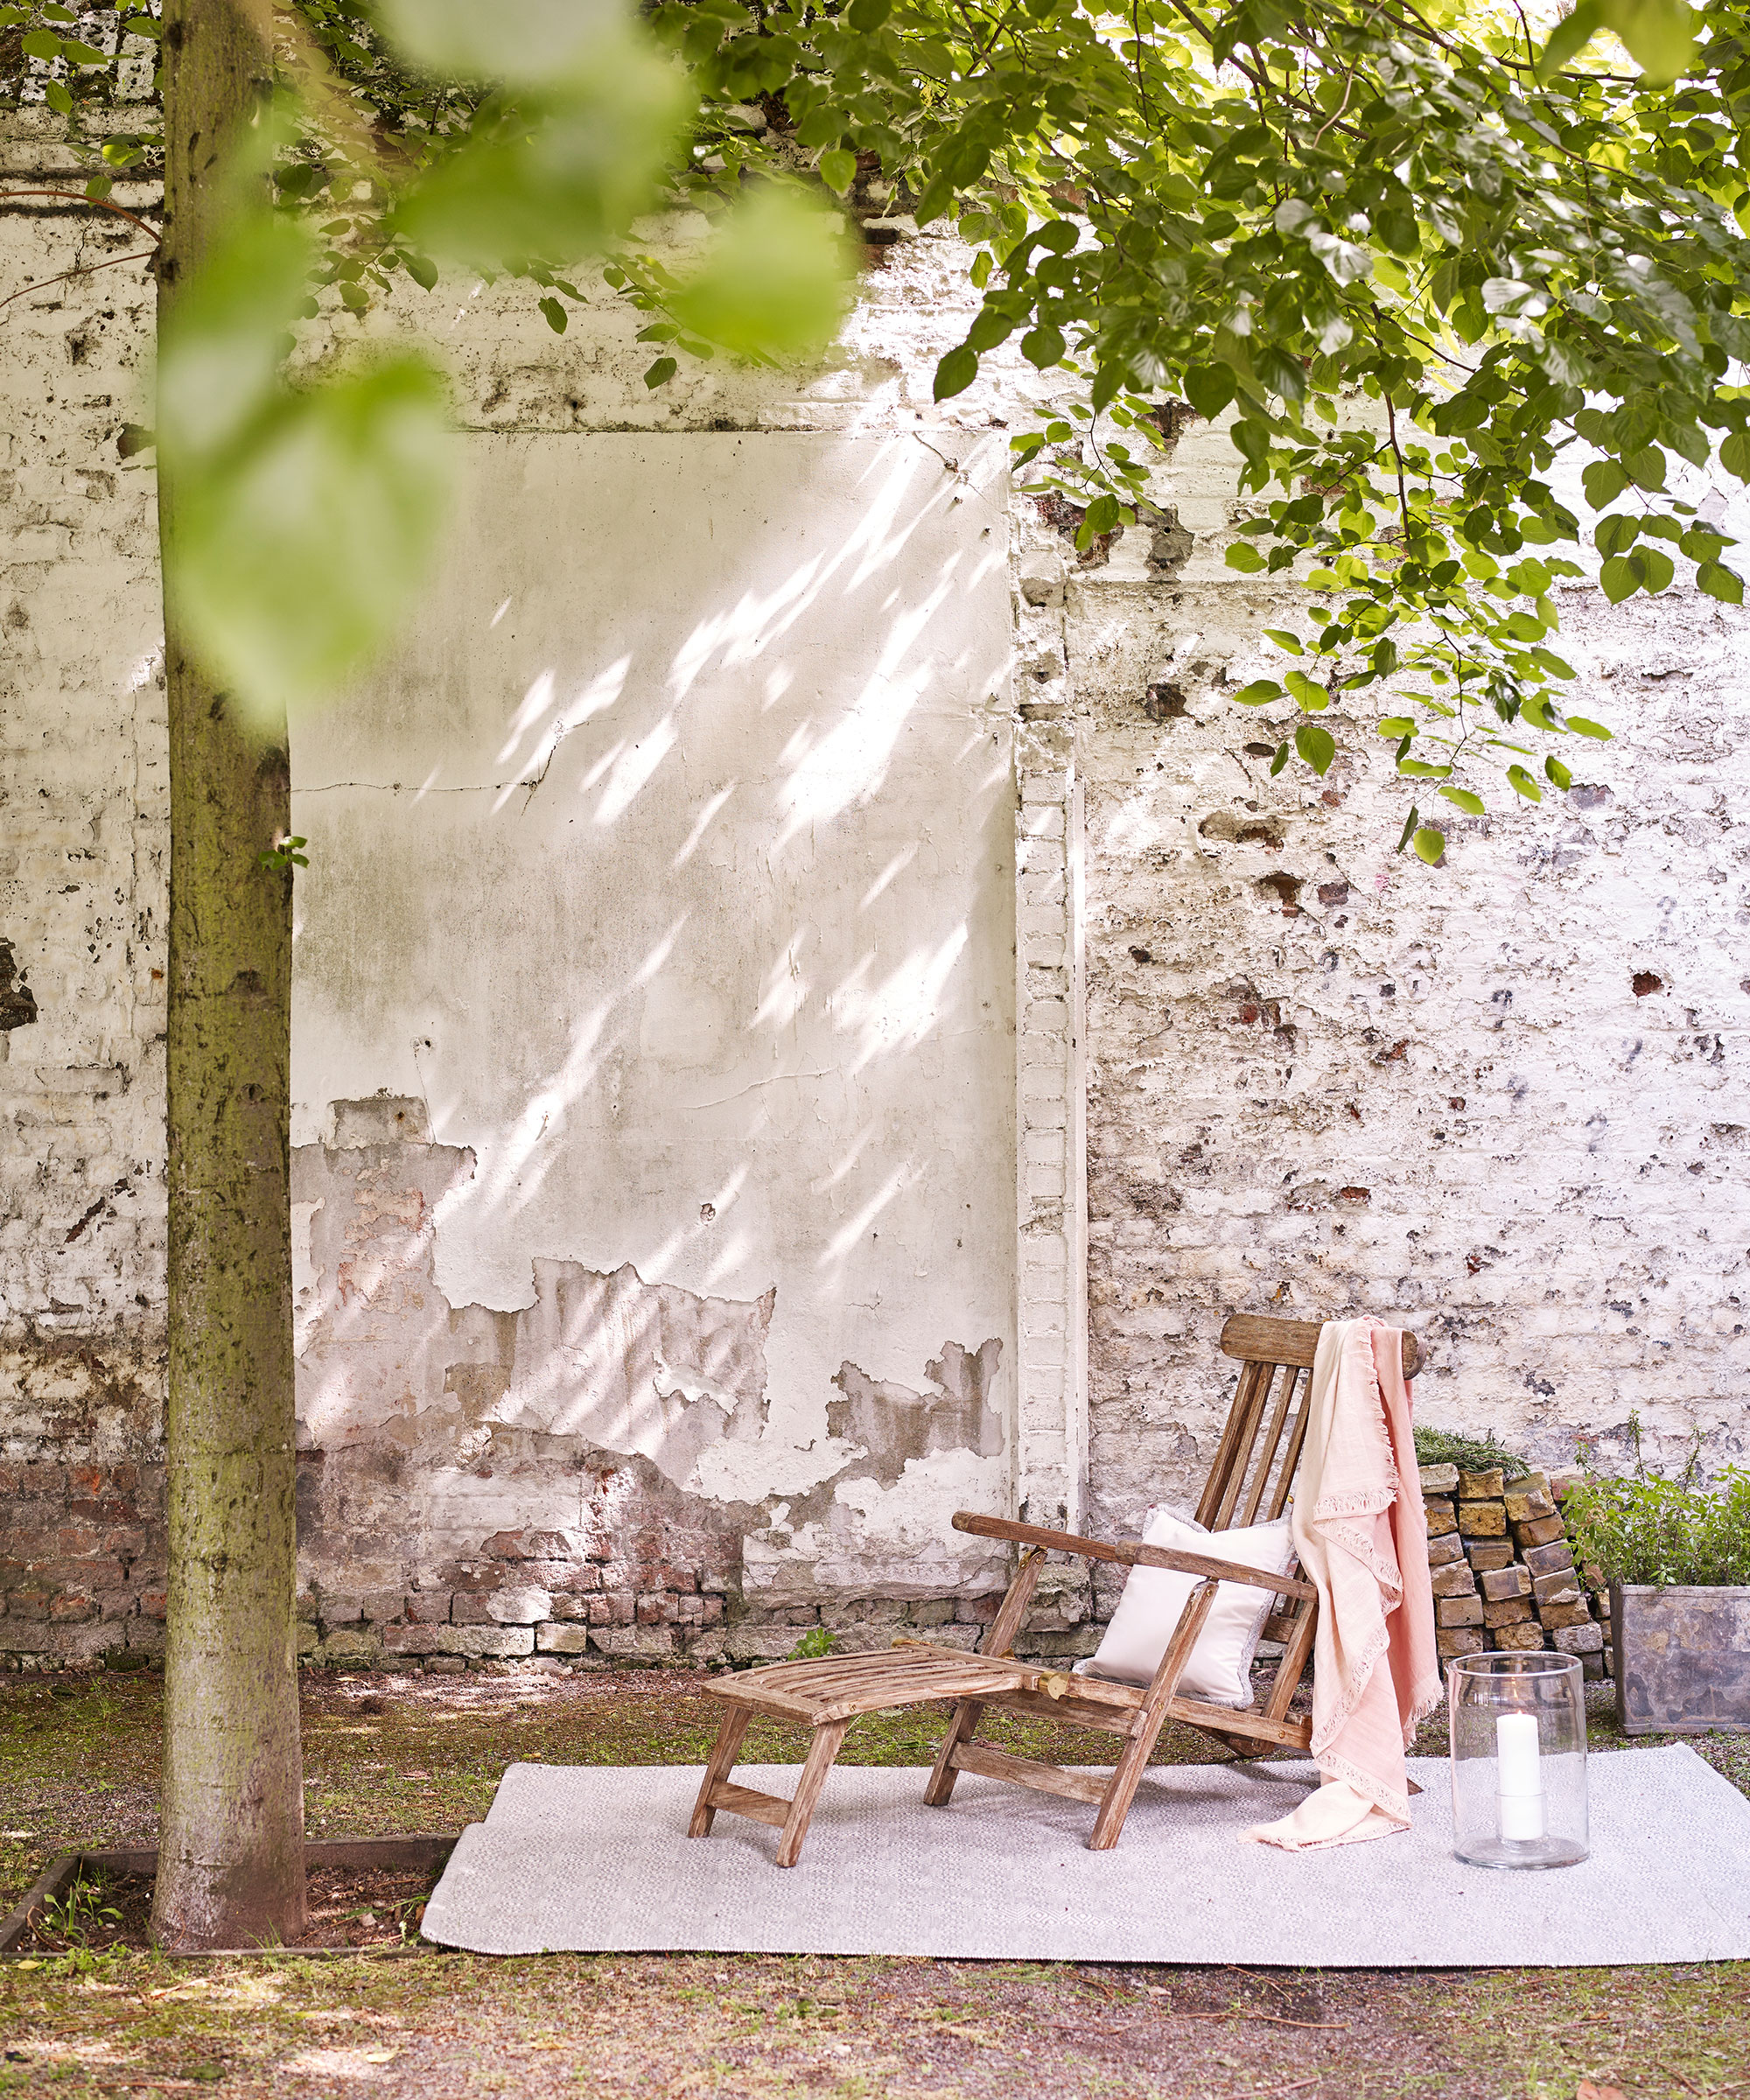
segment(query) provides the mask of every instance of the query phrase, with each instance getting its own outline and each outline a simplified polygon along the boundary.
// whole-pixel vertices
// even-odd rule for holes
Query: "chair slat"
[[[1292,1369],[1283,1370],[1274,1364],[1263,1366],[1264,1376],[1256,1382],[1250,1403],[1240,1422],[1239,1432],[1235,1440],[1234,1453],[1210,1528],[1217,1531],[1229,1527],[1256,1441],[1258,1427],[1263,1419],[1273,1382],[1279,1376],[1292,1381],[1295,1374]],[[1239,1414],[1237,1394],[1234,1413]]]
[[[1206,1529],[1218,1529],[1218,1513],[1261,1386],[1267,1390],[1274,1368],[1264,1362],[1248,1362],[1241,1373],[1235,1396],[1219,1438],[1216,1452],[1194,1519]]]
[[[1302,1374],[1296,1367],[1283,1367],[1283,1385],[1270,1418],[1269,1428],[1260,1444],[1250,1489],[1235,1521],[1241,1528],[1254,1523],[1276,1460],[1292,1403],[1296,1385]]]

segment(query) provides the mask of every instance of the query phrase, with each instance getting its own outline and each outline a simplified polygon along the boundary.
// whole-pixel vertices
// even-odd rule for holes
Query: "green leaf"
[[[160,335],[158,428],[166,459],[190,461],[209,457],[234,441],[273,396],[287,331],[300,305],[314,251],[308,232],[291,218],[262,211],[234,220],[221,234],[203,266],[168,309]]]
[[[1284,690],[1279,683],[1273,680],[1261,679],[1250,683],[1231,696],[1237,704],[1248,706],[1264,705],[1284,697]]]
[[[1397,760],[1396,770],[1400,775],[1409,777],[1444,779],[1450,775],[1452,769],[1450,764],[1436,764],[1404,758]]]
[[[1743,603],[1744,585],[1742,578],[1734,571],[1716,562],[1704,562],[1698,567],[1695,579],[1698,586],[1704,593],[1726,603],[1736,605]]]
[[[1330,733],[1316,724],[1304,723],[1296,728],[1293,739],[1296,751],[1320,778],[1326,774],[1335,756],[1335,742]]]
[[[52,80],[46,85],[44,91],[46,101],[50,108],[62,115],[70,115],[74,106],[71,94],[64,83],[58,80]]]
[[[1208,364],[1191,368],[1186,373],[1184,384],[1186,398],[1198,414],[1207,419],[1214,419],[1236,397],[1236,380],[1233,370],[1225,364]],[[1750,480],[1750,472],[1744,477]]]
[[[538,304],[539,310],[555,333],[564,334],[568,324],[568,314],[557,298],[543,298]]]
[[[1567,718],[1567,727],[1572,732],[1599,740],[1612,740],[1613,733],[1607,727],[1585,718],[1570,715]]]
[[[1723,467],[1741,480],[1750,481],[1750,430],[1733,430],[1726,437],[1721,444],[1719,456]]]
[[[1308,677],[1305,673],[1292,669],[1285,674],[1284,682],[1289,692],[1305,710],[1314,713],[1322,711],[1331,704],[1331,695],[1326,688]]]
[[[1521,796],[1535,803],[1542,801],[1542,789],[1535,779],[1522,765],[1515,762],[1508,767],[1507,775],[1509,783]]]
[[[422,358],[401,355],[298,394],[281,394],[221,456],[179,459],[167,596],[179,626],[212,676],[232,688],[249,712],[331,695],[366,654],[388,638],[425,581],[447,503],[453,453],[446,439],[447,401],[440,374]]]
[[[1643,73],[1649,86],[1670,84],[1686,71],[1694,57],[1698,17],[1681,0],[1598,0],[1598,12],[1604,24],[1615,32]]]
[[[1253,547],[1244,542],[1236,542],[1226,550],[1224,558],[1226,565],[1234,570],[1249,574],[1263,570],[1266,565],[1265,558]]]
[[[1600,570],[1600,585],[1611,604],[1620,603],[1640,588],[1644,576],[1643,556],[1615,556],[1605,561]]]
[[[60,39],[49,31],[38,28],[26,32],[21,39],[21,48],[25,55],[50,63],[59,57],[60,51]]]
[[[1284,630],[1265,629],[1265,636],[1288,653],[1298,657],[1304,655],[1304,647],[1300,639],[1292,633]]]
[[[480,122],[468,145],[438,159],[405,195],[391,223],[416,248],[494,270],[532,256],[556,266],[607,247],[654,198],[656,184],[689,105],[684,79],[617,10],[556,0],[524,0],[513,10],[477,8],[471,0],[389,0],[390,24],[420,60],[438,71],[467,69],[433,64],[431,54],[473,52],[482,72],[509,80],[519,90],[515,123]],[[534,62],[529,54],[543,45],[556,52],[550,66]],[[427,24],[432,35],[408,38],[409,24]]]
[[[752,361],[778,362],[817,354],[833,336],[850,303],[850,264],[839,218],[795,191],[768,186],[745,193],[718,231],[702,268],[668,298],[668,308],[682,326],[738,357]]]
[[[1284,739],[1277,747],[1272,756],[1269,770],[1270,777],[1278,777],[1287,766],[1291,748],[1289,743]]]
[[[424,289],[429,290],[436,286],[439,275],[437,264],[429,258],[419,255],[407,255],[403,260],[403,265],[410,276]]]
[[[1485,805],[1481,798],[1471,791],[1447,784],[1439,788],[1440,794],[1470,815],[1480,816],[1485,814]]]
[[[1415,853],[1424,863],[1432,866],[1438,864],[1444,854],[1446,843],[1445,835],[1434,827],[1422,827],[1416,830],[1411,842]]]
[[[1418,725],[1411,718],[1402,717],[1382,718],[1376,725],[1376,733],[1383,737],[1396,738],[1418,734]]]
[[[1641,521],[1632,516],[1617,514],[1600,520],[1594,531],[1594,543],[1600,554],[1606,556],[1626,553],[1634,543],[1641,529]]]
[[[835,149],[821,154],[816,165],[822,180],[836,194],[843,195],[848,192],[856,177],[858,162],[856,153],[842,149]]]
[[[1664,590],[1672,581],[1675,574],[1675,565],[1670,556],[1656,548],[1643,546],[1638,559],[1644,568],[1644,586],[1649,593],[1656,593]]]
[[[678,368],[677,360],[672,356],[663,356],[654,361],[644,372],[643,378],[646,388],[653,390],[665,383],[675,375]]]
[[[1544,771],[1547,776],[1558,788],[1564,792],[1571,788],[1572,780],[1571,769],[1551,754],[1544,759]]]
[[[970,346],[962,344],[945,354],[939,362],[934,377],[934,399],[939,402],[958,395],[972,384],[978,373],[978,356]]]
[[[1020,346],[1022,354],[1038,369],[1044,369],[1060,361],[1065,351],[1065,340],[1060,331],[1053,325],[1040,325],[1029,331],[1023,338]]]
[[[1614,460],[1606,459],[1593,461],[1584,469],[1582,481],[1587,501],[1594,509],[1602,511],[1609,506],[1628,485],[1629,477],[1622,466]]]

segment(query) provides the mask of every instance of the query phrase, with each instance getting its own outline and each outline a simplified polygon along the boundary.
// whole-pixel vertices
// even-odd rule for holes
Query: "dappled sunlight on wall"
[[[1009,611],[1001,443],[954,467],[919,441],[699,435],[472,440],[471,519],[416,638],[356,702],[295,727],[296,825],[312,843],[299,883],[294,1077],[299,1144],[332,1143],[331,1104],[386,1094],[421,1102],[438,1148],[466,1148],[471,1166],[430,1195],[430,1307],[402,1307],[403,1323],[521,1313],[516,1370],[470,1434],[518,1425],[649,1460],[678,1489],[747,1508],[784,1574],[830,1559],[840,1580],[882,1581],[914,1525],[907,1480],[997,1504],[1006,1496],[1004,1446],[872,1453],[828,1427],[841,1374],[888,1382],[925,1416],[942,1403],[930,1368],[982,1349],[978,1406],[1007,1418],[1014,1319],[1013,803],[1009,748]],[[360,1368],[337,1385],[306,1364],[308,1427],[353,1418]],[[724,1380],[737,1323],[762,1306],[758,1392]],[[653,1292],[724,1308],[682,1348]]]

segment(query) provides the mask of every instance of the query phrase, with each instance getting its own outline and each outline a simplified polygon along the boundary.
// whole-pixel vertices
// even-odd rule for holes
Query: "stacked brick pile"
[[[1547,1475],[1534,1473],[1507,1481],[1500,1469],[1469,1474],[1446,1464],[1420,1468],[1436,1607],[1438,1653],[1443,1659],[1488,1650],[1556,1650],[1578,1655],[1587,1678],[1602,1678],[1611,1673],[1606,1628],[1600,1624],[1567,1542],[1557,1498]]]

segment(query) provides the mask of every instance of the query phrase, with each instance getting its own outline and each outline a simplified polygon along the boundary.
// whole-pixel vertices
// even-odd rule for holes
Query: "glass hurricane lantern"
[[[1461,1861],[1488,1868],[1535,1870],[1576,1864],[1588,1858],[1586,1716],[1582,1666],[1578,1656],[1541,1651],[1507,1651],[1457,1657],[1448,1663],[1448,1698],[1455,1856]]]

